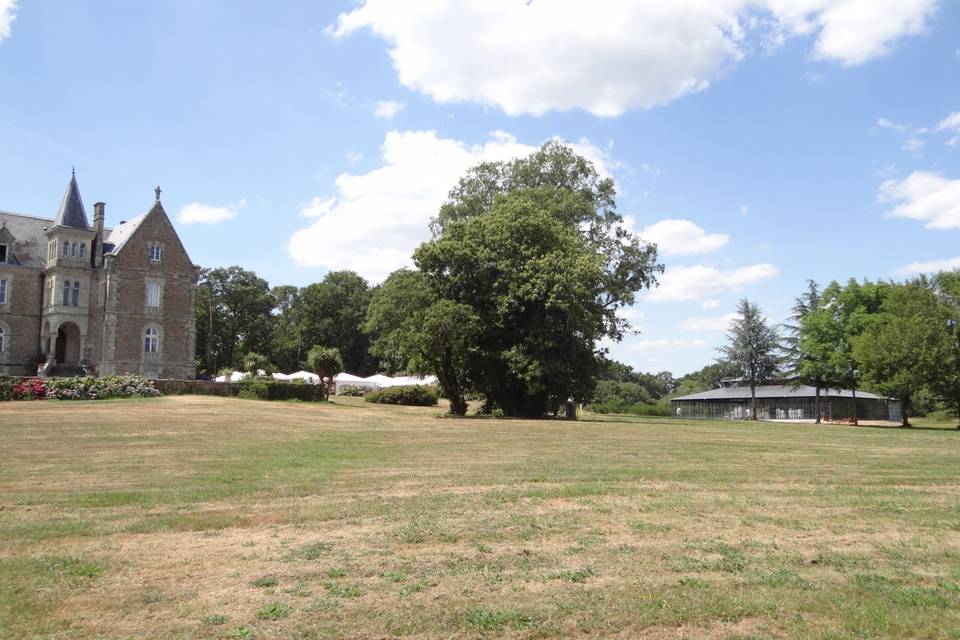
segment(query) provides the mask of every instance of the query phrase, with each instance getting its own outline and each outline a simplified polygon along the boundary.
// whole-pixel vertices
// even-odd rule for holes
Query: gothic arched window
[[[65,279],[63,289],[62,304],[65,306],[69,304],[70,294],[70,281]]]

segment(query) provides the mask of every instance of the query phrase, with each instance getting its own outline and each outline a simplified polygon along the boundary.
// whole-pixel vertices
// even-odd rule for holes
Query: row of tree
[[[259,354],[286,371],[304,366],[307,351],[316,346],[338,349],[345,370],[363,375],[378,371],[436,375],[453,413],[465,414],[468,393],[484,397],[487,410],[514,416],[539,416],[558,409],[570,398],[591,399],[600,370],[606,365],[601,339],[620,340],[630,328],[616,310],[632,303],[638,290],[654,285],[661,271],[655,247],[628,233],[616,211],[614,182],[599,175],[591,163],[561,143],[550,142],[528,157],[508,162],[484,163],[472,168],[457,184],[431,224],[432,237],[413,252],[414,269],[400,269],[374,288],[352,271],[330,272],[322,282],[303,287],[271,287],[255,274],[237,267],[204,271],[197,294],[197,356],[200,367],[210,373],[238,365],[248,353]]]
[[[740,302],[738,318],[732,325],[719,367],[741,379],[754,390],[757,385],[787,376],[816,387],[819,404],[819,389],[832,388],[852,389],[865,388],[902,401],[903,426],[907,426],[916,401],[922,398],[928,405],[932,398],[960,415],[960,270],[902,282],[876,282],[849,280],[844,286],[834,281],[822,289],[811,281],[806,292],[796,299],[792,319],[783,332],[768,323],[758,307],[746,300]]]

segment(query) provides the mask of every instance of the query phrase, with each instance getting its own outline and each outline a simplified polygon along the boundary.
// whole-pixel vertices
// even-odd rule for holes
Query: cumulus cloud
[[[704,229],[689,220],[667,219],[646,227],[638,233],[644,241],[656,243],[661,254],[666,255],[694,255],[711,253],[726,245],[730,241],[727,234],[707,234]]]
[[[658,302],[669,301],[706,300],[720,293],[739,290],[744,287],[778,275],[779,271],[776,266],[769,264],[758,264],[750,266],[726,270],[703,265],[668,267],[660,279],[660,286],[650,291],[648,300]]]
[[[923,34],[928,21],[937,9],[938,0],[768,0],[764,3],[774,12],[781,27],[796,35],[818,34],[814,47],[814,58],[839,62],[845,66],[858,65],[889,53],[894,44],[904,37]]]
[[[887,214],[891,217],[905,218],[922,221],[927,229],[960,229],[960,179],[948,179],[937,173],[924,171],[915,171],[902,181],[891,179],[882,183],[879,190],[878,199],[882,202],[894,203],[895,207]]]
[[[374,114],[377,118],[388,119],[392,119],[397,113],[403,109],[405,105],[399,102],[392,100],[388,100],[384,101],[378,101],[374,107]]]
[[[247,202],[244,197],[236,203],[223,206],[216,206],[206,205],[199,202],[194,202],[184,205],[179,212],[177,216],[178,223],[187,224],[214,224],[232,219],[238,214],[241,209],[246,208]]]
[[[15,13],[17,9],[17,0],[0,0],[0,42],[11,35],[12,24],[16,17]]]
[[[700,305],[702,309],[707,310],[718,308],[721,304],[719,300],[713,299],[708,299],[702,301]]]
[[[773,48],[793,36],[814,37],[813,57],[854,66],[885,54],[904,37],[922,34],[937,5],[937,0],[674,0],[670,2],[637,2],[633,0],[605,0],[589,4],[575,0],[462,2],[454,0],[365,0],[358,7],[341,14],[327,32],[339,39],[366,28],[385,41],[401,84],[443,103],[469,101],[498,106],[511,115],[582,109],[599,116],[616,116],[631,108],[653,108],[707,88],[754,51]]]
[[[486,161],[503,161],[531,154],[537,147],[521,143],[513,136],[501,131],[493,132],[485,143],[473,145],[457,140],[439,137],[435,131],[390,131],[381,147],[382,165],[366,173],[359,174],[343,173],[335,179],[336,196],[317,197],[301,209],[301,215],[316,219],[311,225],[294,233],[288,244],[289,255],[298,265],[336,269],[351,269],[373,281],[379,281],[395,269],[411,265],[411,253],[428,235],[429,222],[460,177],[473,165]],[[592,160],[601,174],[609,175],[608,163],[603,151],[584,140],[571,145],[577,152]]]
[[[330,212],[337,201],[336,197],[323,198],[319,197],[315,197],[307,204],[300,208],[300,216],[308,218],[318,218]]]
[[[706,331],[715,332],[726,331],[729,327],[731,323],[740,316],[736,313],[730,313],[722,316],[712,317],[692,317],[683,322],[681,326],[684,330],[691,331]]]
[[[361,152],[348,152],[345,156],[346,160],[351,164],[355,164],[362,161],[364,158],[364,154]]]
[[[897,270],[897,273],[904,275],[927,273],[934,273],[942,271],[948,271],[960,269],[960,257],[955,258],[922,262],[915,262],[908,265]]]

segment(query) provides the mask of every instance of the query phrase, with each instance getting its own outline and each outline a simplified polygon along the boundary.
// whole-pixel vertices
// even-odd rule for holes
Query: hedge
[[[320,385],[305,384],[300,382],[288,382],[268,380],[260,378],[249,378],[235,383],[204,381],[178,380],[156,380],[156,386],[166,395],[208,395],[249,399],[280,401],[293,399],[312,402],[324,400],[323,391]]]
[[[58,378],[0,378],[0,400],[40,400],[47,399],[70,400],[89,400],[136,397],[151,397],[161,395],[149,380],[140,375],[124,375],[99,378],[91,376]]]
[[[424,385],[407,385],[405,386],[387,387],[366,395],[365,401],[374,403],[416,406],[434,406],[438,404],[439,394],[435,388]]]

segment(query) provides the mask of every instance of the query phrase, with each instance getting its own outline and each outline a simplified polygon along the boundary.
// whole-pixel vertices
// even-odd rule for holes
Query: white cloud
[[[902,181],[890,179],[881,184],[878,196],[878,201],[896,203],[895,207],[887,214],[891,217],[897,217],[923,221],[927,229],[960,229],[960,181],[945,178],[936,173],[924,171],[915,171]]]
[[[700,305],[702,309],[707,310],[718,308],[721,304],[719,300],[713,299],[702,300],[701,305]]]
[[[711,253],[726,245],[730,241],[727,234],[707,234],[704,229],[689,220],[667,219],[648,226],[639,232],[639,236],[646,241],[656,243],[660,252],[664,255],[695,255]]]
[[[511,115],[582,109],[599,116],[616,116],[631,108],[651,108],[706,89],[748,55],[775,47],[792,36],[815,37],[814,57],[853,66],[886,54],[903,37],[922,34],[937,5],[937,0],[674,0],[670,2],[637,2],[633,0],[601,0],[595,4],[571,0],[500,0],[464,2],[455,0],[364,0],[360,6],[341,14],[327,32],[339,38],[367,28],[386,42],[401,84],[441,103],[469,101],[498,106]]]
[[[749,212],[749,205],[745,205],[741,206],[740,211],[741,216],[747,216]]]
[[[639,352],[660,351],[665,351],[681,349],[694,349],[707,346],[707,342],[702,339],[644,339],[635,341],[625,345],[625,351]]]
[[[321,197],[315,197],[307,204],[300,208],[300,216],[308,218],[318,218],[330,212],[337,201],[336,197],[323,198]]]
[[[11,35],[12,24],[16,18],[15,13],[17,9],[17,0],[0,0],[0,42]]]
[[[892,121],[885,117],[880,117],[877,121],[876,125],[882,128],[891,129],[896,131],[902,133],[906,132],[909,128],[909,124],[897,123]]]
[[[353,164],[360,162],[364,159],[364,154],[360,152],[348,152],[345,157],[348,163]]]
[[[941,271],[948,271],[960,269],[960,257],[955,258],[931,261],[925,262],[915,262],[908,265],[897,270],[897,274],[905,275],[925,273],[935,273]]]
[[[373,281],[379,281],[395,269],[411,265],[411,252],[429,236],[428,226],[457,180],[471,167],[481,162],[507,160],[531,154],[537,147],[519,143],[513,136],[501,131],[494,132],[484,144],[471,145],[458,140],[439,137],[435,131],[390,131],[381,146],[382,166],[363,174],[343,173],[335,179],[336,198],[315,198],[300,212],[316,218],[315,222],[293,234],[288,245],[289,256],[299,265],[335,269],[352,269]],[[608,162],[602,151],[584,140],[571,145],[577,152],[594,161],[598,172],[608,176]]]
[[[758,264],[750,266],[727,270],[723,270],[703,265],[668,267],[660,279],[660,285],[649,292],[649,300],[658,302],[669,301],[702,300],[726,291],[737,291],[746,286],[779,275],[779,269],[772,264]]]
[[[388,119],[392,119],[397,113],[403,109],[405,105],[399,102],[392,100],[388,100],[384,101],[378,101],[374,108],[374,114],[377,118]]]
[[[946,142],[947,144],[953,146],[960,144],[960,112],[954,112],[939,122],[936,128],[936,131],[946,131],[951,132],[954,134],[952,138]]]
[[[214,224],[232,219],[237,215],[240,210],[247,207],[247,203],[246,198],[243,198],[236,203],[223,206],[217,206],[205,205],[198,202],[189,203],[182,207],[177,216],[178,223],[186,224]]]
[[[681,326],[684,330],[691,331],[708,331],[713,332],[726,331],[729,327],[731,322],[735,320],[740,316],[736,313],[730,313],[722,316],[710,317],[699,317],[697,316],[688,318]]]
[[[925,143],[924,141],[915,136],[911,136],[904,143],[902,148],[907,151],[914,154],[914,155],[918,155],[922,148]]]

